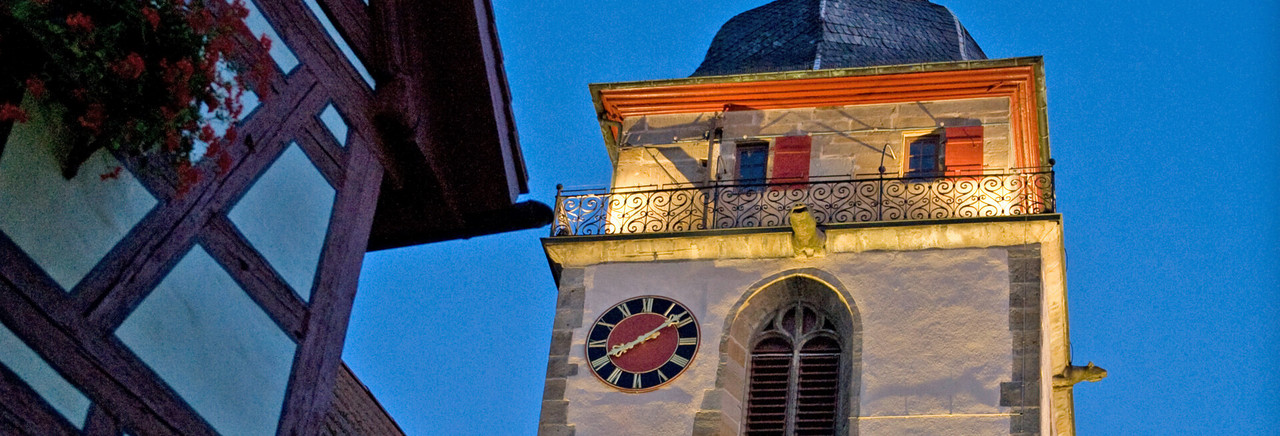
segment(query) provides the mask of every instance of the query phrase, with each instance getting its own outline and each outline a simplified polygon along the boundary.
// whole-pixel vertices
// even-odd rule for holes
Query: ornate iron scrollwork
[[[761,184],[727,184],[641,191],[603,192],[557,196],[555,225],[551,236],[677,232],[709,229],[786,226],[791,205],[805,203],[819,224],[885,221],[991,217],[1048,213],[1054,210],[1053,171],[1041,170],[988,175],[851,179],[847,180]]]

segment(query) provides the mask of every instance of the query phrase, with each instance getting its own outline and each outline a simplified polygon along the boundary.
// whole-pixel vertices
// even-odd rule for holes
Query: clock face
[[[625,392],[637,393],[653,390],[671,381],[683,372],[693,360],[699,345],[699,329],[697,321],[688,309],[674,300],[657,296],[641,296],[624,301],[607,309],[589,329],[585,351],[586,358],[592,371],[602,382]]]

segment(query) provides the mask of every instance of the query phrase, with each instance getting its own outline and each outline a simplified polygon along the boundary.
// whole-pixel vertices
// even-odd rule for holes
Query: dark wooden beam
[[[318,0],[319,5],[334,25],[341,36],[359,59],[364,63],[368,63],[370,58],[370,20],[368,12],[368,6],[360,0]]]
[[[223,215],[211,218],[202,231],[199,239],[202,247],[221,265],[246,292],[278,325],[295,342],[300,342],[303,336],[307,314],[306,304],[297,296],[289,285],[238,231],[230,220]]]
[[[331,405],[336,374],[339,366],[349,318],[382,178],[382,169],[367,143],[357,141],[349,145],[350,153],[344,185],[339,189],[321,257],[320,272],[313,292],[305,336],[299,348],[291,377],[279,435],[314,435]]]
[[[66,380],[80,389],[92,401],[99,404],[110,404],[114,413],[125,425],[141,434],[168,435],[216,435],[215,431],[142,362],[108,331],[103,331],[82,321],[59,323],[52,319],[5,278],[0,276],[0,321],[25,342]]]
[[[0,432],[0,434],[30,435],[34,436],[51,435],[76,435],[81,434],[78,429],[24,382],[17,374],[0,364],[0,398],[4,399],[0,404],[0,430],[7,424],[13,431]]]
[[[84,428],[83,434],[86,436],[120,436],[122,433],[118,422],[109,413],[106,409],[97,405],[93,405],[90,409]]]

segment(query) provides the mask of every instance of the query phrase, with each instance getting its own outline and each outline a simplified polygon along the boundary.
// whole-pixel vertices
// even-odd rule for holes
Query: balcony
[[[552,237],[678,232],[717,229],[788,226],[791,206],[805,203],[819,224],[975,218],[1053,213],[1054,207],[1054,177],[1050,168],[1028,168],[993,174],[950,176],[890,177],[878,176],[836,180],[812,180],[801,183],[721,184],[655,189],[625,188],[612,191],[559,191],[556,200]]]

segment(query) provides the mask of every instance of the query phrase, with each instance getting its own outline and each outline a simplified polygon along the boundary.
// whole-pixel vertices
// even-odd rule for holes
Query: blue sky
[[[1111,371],[1108,380],[1076,388],[1077,427],[1080,434],[1274,434],[1280,423],[1280,175],[1280,25],[1280,3],[1272,1],[937,1],[953,10],[990,57],[1045,56],[1051,145],[1057,164],[1059,211],[1064,215],[1072,344],[1077,364],[1091,360]],[[536,434],[556,290],[538,240],[548,230],[540,229],[374,253],[367,255],[343,357],[408,433],[426,435]],[[685,77],[697,68],[717,28],[737,13],[765,4],[768,0],[682,0],[539,2],[524,0],[493,0],[532,191],[526,198],[552,204],[555,186],[605,186],[610,168],[587,89],[588,83]]]

